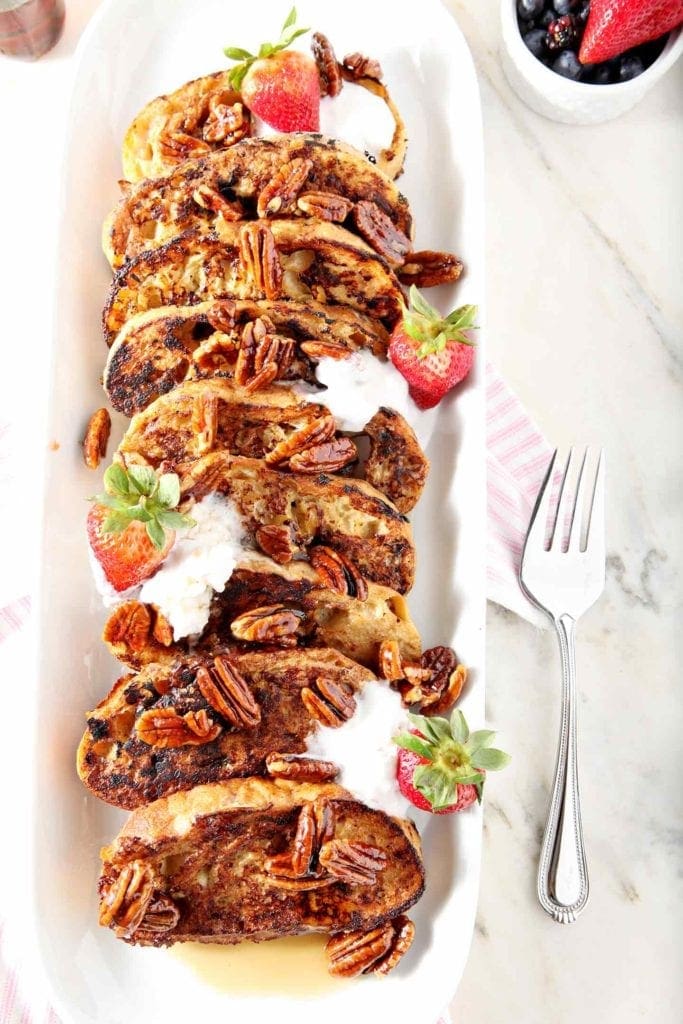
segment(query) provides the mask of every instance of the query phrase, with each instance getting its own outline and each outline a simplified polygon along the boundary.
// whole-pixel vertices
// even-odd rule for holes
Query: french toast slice
[[[188,229],[199,228],[203,234],[210,232],[219,216],[234,220],[248,220],[258,217],[295,217],[320,216],[356,230],[356,219],[374,215],[382,227],[375,236],[364,227],[367,241],[396,265],[402,264],[413,226],[408,203],[393,182],[361,153],[341,141],[316,135],[296,133],[264,138],[246,138],[230,147],[181,164],[165,177],[142,181],[129,189],[105,221],[103,229],[103,248],[110,263],[115,269],[143,251],[157,247]],[[360,215],[353,210],[359,202],[363,204]]]
[[[286,526],[291,530],[294,543],[299,552],[310,554],[311,547],[318,543],[337,551],[355,567],[365,580],[372,581],[404,594],[413,586],[415,570],[415,553],[410,522],[382,494],[365,481],[319,473],[283,472],[270,466],[267,460],[245,458],[218,451],[207,455],[186,467],[180,479],[182,509],[189,510],[189,499],[198,501],[211,493],[220,493],[232,501],[248,535],[253,539],[263,527]],[[270,459],[277,451],[277,447],[268,455]]]
[[[104,387],[114,408],[130,417],[186,378],[219,375],[233,376],[239,344],[245,325],[259,318],[268,318],[279,336],[293,339],[296,346],[292,361],[280,375],[281,379],[314,381],[313,366],[322,355],[341,354],[367,348],[380,357],[386,355],[389,334],[380,322],[344,306],[325,306],[312,301],[227,300],[223,302],[202,302],[193,306],[162,306],[131,317],[118,334],[109,351],[104,373]]]
[[[375,670],[380,643],[389,637],[397,641],[402,657],[407,661],[419,660],[422,648],[419,634],[410,616],[405,598],[388,588],[368,582],[365,600],[329,588],[309,562],[295,561],[282,565],[265,556],[254,553],[248,560],[240,563],[230,577],[223,591],[214,595],[207,625],[200,636],[174,641],[167,631],[157,628],[157,615],[153,606],[130,600],[114,608],[104,627],[103,639],[115,657],[129,667],[136,670],[153,663],[168,664],[191,653],[213,656],[236,643],[230,624],[241,615],[259,608],[276,605],[298,610],[303,613],[295,638],[300,651],[312,647],[333,647],[343,655]]]
[[[328,413],[324,405],[326,391],[320,390],[320,404],[305,401],[291,389],[276,385],[262,388],[252,394],[224,377],[184,382],[162,396],[133,418],[117,450],[123,462],[142,461],[156,469],[163,463],[166,470],[182,471],[183,465],[193,462],[203,454],[204,437],[196,430],[205,410],[212,410],[212,451],[262,459],[279,444],[287,443],[299,432],[310,430]],[[427,476],[428,462],[411,427],[400,414],[384,409],[375,415],[361,433],[370,440],[367,461],[348,465],[343,474],[365,480],[380,490],[403,513],[410,512],[419,499]]]
[[[360,932],[369,934],[398,918],[422,896],[425,878],[419,838],[413,824],[362,804],[339,786],[248,778],[199,786],[161,799],[133,812],[113,842],[101,851],[102,867],[99,883],[100,924],[110,927],[116,936],[134,945],[165,946],[184,941],[231,944],[245,940],[260,941],[309,932]]]
[[[363,241],[339,225],[312,219],[306,220],[285,219],[268,222],[221,222],[218,231],[204,235],[194,229],[132,259],[115,274],[103,310],[104,337],[109,346],[125,322],[134,314],[165,305],[191,305],[211,299],[312,299],[322,304],[348,306],[392,326],[401,315],[403,298],[399,281],[386,262]]]
[[[307,736],[323,726],[305,694],[319,694],[319,679],[331,701],[323,700],[325,715],[329,714],[338,724],[350,717],[355,709],[354,697],[374,674],[329,648],[270,649],[263,651],[228,650],[215,657],[188,655],[166,665],[152,664],[137,673],[121,677],[101,703],[87,715],[87,727],[78,749],[77,765],[80,778],[92,793],[109,803],[129,810],[177,791],[238,776],[267,775],[266,758],[269,754],[304,754]],[[189,721],[205,726],[198,736],[187,725],[187,714],[195,716]],[[316,781],[327,781],[337,773],[329,772]],[[295,778],[296,762],[287,767]]]
[[[229,81],[229,70],[225,69],[190,81],[168,94],[160,96],[149,102],[140,110],[127,130],[122,145],[122,161],[124,177],[131,183],[146,178],[157,178],[170,172],[179,164],[190,158],[228,147],[251,133],[251,121],[249,111],[241,102],[241,95],[235,92]]]

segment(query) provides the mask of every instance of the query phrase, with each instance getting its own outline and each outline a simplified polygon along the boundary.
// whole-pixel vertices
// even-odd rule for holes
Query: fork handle
[[[589,885],[581,818],[577,761],[575,634],[575,620],[566,614],[554,619],[560,647],[563,680],[561,729],[552,795],[543,840],[538,874],[537,891],[541,906],[557,922],[566,924],[573,922],[585,907],[589,897]]]

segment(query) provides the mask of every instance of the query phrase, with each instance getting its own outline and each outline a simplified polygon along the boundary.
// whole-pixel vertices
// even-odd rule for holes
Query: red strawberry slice
[[[164,545],[161,550],[157,549],[149,538],[144,522],[133,521],[120,533],[104,532],[103,526],[110,513],[109,509],[96,503],[90,509],[87,520],[87,530],[90,546],[104,573],[107,580],[114,589],[120,593],[137,586],[155,573],[165,558],[174,542],[175,536],[174,531],[166,531]]]
[[[410,307],[394,329],[390,340],[389,355],[392,362],[408,382],[410,395],[420,408],[427,409],[436,405],[448,391],[463,380],[471,370],[474,359],[473,343],[466,332],[475,329],[476,307],[469,305],[458,308],[445,318],[429,305],[414,285],[410,290]]]
[[[580,63],[587,64],[603,62],[641,44],[658,38],[683,22],[683,0],[592,0],[579,54]]]

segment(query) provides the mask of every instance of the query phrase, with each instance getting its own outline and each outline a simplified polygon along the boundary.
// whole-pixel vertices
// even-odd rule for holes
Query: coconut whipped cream
[[[354,715],[339,728],[320,727],[307,738],[307,751],[312,756],[333,762],[342,769],[336,781],[364,803],[398,817],[405,817],[410,804],[400,792],[396,778],[398,748],[392,741],[396,734],[409,728],[406,712],[402,705],[400,695],[383,682],[370,680],[356,697],[357,705]]]
[[[155,575],[143,583],[139,596],[140,601],[155,604],[173,627],[174,640],[201,632],[208,621],[211,602],[214,592],[222,592],[233,571],[245,552],[246,534],[242,521],[233,503],[220,494],[213,493],[206,496],[190,510],[196,525],[178,537],[165,560]]]
[[[436,409],[421,411],[409,395],[407,382],[390,361],[380,359],[367,349],[360,349],[344,359],[322,358],[316,366],[316,379],[327,388],[324,392],[312,390],[304,385],[295,385],[294,390],[307,401],[322,403],[330,410],[340,430],[350,432],[359,432],[381,406],[390,408],[401,414],[413,428],[422,447],[426,446],[433,432],[436,416]]]

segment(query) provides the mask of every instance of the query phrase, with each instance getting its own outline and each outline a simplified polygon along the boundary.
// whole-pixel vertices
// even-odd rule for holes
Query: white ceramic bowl
[[[570,124],[593,124],[613,119],[633,107],[673,64],[683,51],[683,27],[672,32],[661,54],[641,75],[627,82],[607,85],[594,85],[570,80],[552,71],[533,56],[524,43],[517,23],[516,0],[501,0],[502,46],[501,58],[507,79],[518,96],[535,111],[553,120]]]

